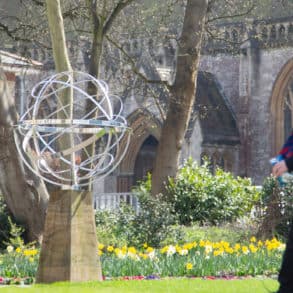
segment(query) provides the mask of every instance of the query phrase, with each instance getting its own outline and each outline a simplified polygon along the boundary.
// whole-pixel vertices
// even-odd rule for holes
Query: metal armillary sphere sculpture
[[[79,189],[87,186],[92,180],[103,177],[112,172],[122,159],[126,151],[129,142],[130,134],[125,118],[121,116],[122,108],[122,102],[120,98],[114,95],[110,95],[107,84],[103,81],[97,79],[88,74],[80,72],[62,72],[47,78],[33,87],[28,103],[28,109],[20,119],[16,128],[23,138],[21,144],[17,143],[19,152],[26,165],[35,173],[47,182],[60,186],[64,189]],[[73,98],[66,103],[62,99],[67,90]],[[87,89],[90,85],[92,94],[91,96]],[[68,141],[64,145],[63,141]]]

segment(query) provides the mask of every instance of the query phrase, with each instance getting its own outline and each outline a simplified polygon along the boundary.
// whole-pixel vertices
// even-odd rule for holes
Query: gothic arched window
[[[135,160],[134,171],[134,183],[138,184],[137,183],[142,180],[146,177],[148,173],[152,173],[153,169],[154,162],[158,144],[158,141],[154,136],[150,135],[151,136],[147,137],[141,146],[139,151]]]
[[[271,31],[270,36],[272,41],[276,40],[277,36],[276,26],[275,28],[274,24],[271,28]]]
[[[291,134],[292,130],[292,120],[293,102],[293,84],[291,83],[288,87],[287,91],[284,98],[284,110],[283,108],[284,114],[284,138],[286,138]]]
[[[279,152],[286,139],[292,131],[293,121],[293,59],[290,59],[284,66],[278,75],[273,88],[271,100],[271,112],[272,138],[271,143],[272,141],[271,155],[274,155]]]

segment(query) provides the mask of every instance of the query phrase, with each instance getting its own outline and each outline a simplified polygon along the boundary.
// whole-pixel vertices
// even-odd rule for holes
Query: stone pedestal
[[[38,283],[50,283],[60,281],[69,281],[76,282],[96,280],[102,280],[101,265],[97,253],[97,243],[96,230],[92,200],[92,193],[88,191],[57,190],[51,193],[47,212],[43,239],[36,281]]]

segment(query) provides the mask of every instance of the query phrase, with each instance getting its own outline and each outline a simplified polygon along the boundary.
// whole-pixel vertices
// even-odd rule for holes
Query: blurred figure
[[[293,231],[292,220],[291,222],[289,236],[286,244],[286,248],[283,256],[282,263],[278,278],[279,284],[280,284],[279,289],[276,293],[293,293]],[[293,132],[287,140],[283,147],[279,153],[284,159],[278,162],[273,166],[272,171],[273,176],[280,178],[284,173],[289,172],[289,173],[293,171]]]

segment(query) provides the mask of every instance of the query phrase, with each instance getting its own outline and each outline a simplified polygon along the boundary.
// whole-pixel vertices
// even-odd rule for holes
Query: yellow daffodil
[[[262,241],[260,239],[257,243],[258,248],[259,247],[262,247],[264,245]]]
[[[215,257],[223,255],[224,251],[222,250],[215,250],[214,249],[213,254]]]
[[[185,268],[186,266],[186,270],[192,270],[193,266],[193,264],[191,263],[186,263]]]
[[[146,252],[149,253],[153,252],[154,250],[155,249],[151,247],[147,247]]]
[[[234,249],[230,247],[226,247],[228,248],[225,248],[225,252],[229,254],[233,254],[234,253]]]
[[[193,243],[187,243],[183,245],[182,248],[186,250],[190,250],[194,247]]]
[[[254,242],[252,243],[256,242],[256,236],[255,238],[254,236],[250,238],[250,242]]]
[[[249,248],[252,253],[256,253],[258,250],[258,249],[255,245],[251,244],[250,243]]]
[[[108,252],[113,252],[114,251],[114,247],[112,246],[108,246],[107,249]]]
[[[162,255],[163,254],[167,253],[168,249],[168,246],[163,247],[160,251]]]
[[[176,243],[175,248],[177,253],[181,253],[180,252],[182,248],[177,244]]]
[[[23,255],[26,256],[35,256],[38,252],[38,250],[36,249],[26,249],[23,251]]]
[[[124,250],[116,248],[115,250],[114,250],[117,257],[121,259],[127,258],[126,257],[126,252]]]
[[[98,245],[98,249],[101,250],[103,250],[105,246],[104,244],[99,243]]]
[[[128,253],[132,254],[136,254],[137,252],[135,248],[133,247],[129,247],[128,249]]]
[[[121,249],[124,254],[126,254],[128,249],[127,250],[127,246],[125,244]]]
[[[241,248],[241,245],[238,243],[236,243],[234,247],[234,249],[237,253]]]
[[[249,250],[247,246],[242,246],[242,253],[245,254],[249,254]]]

